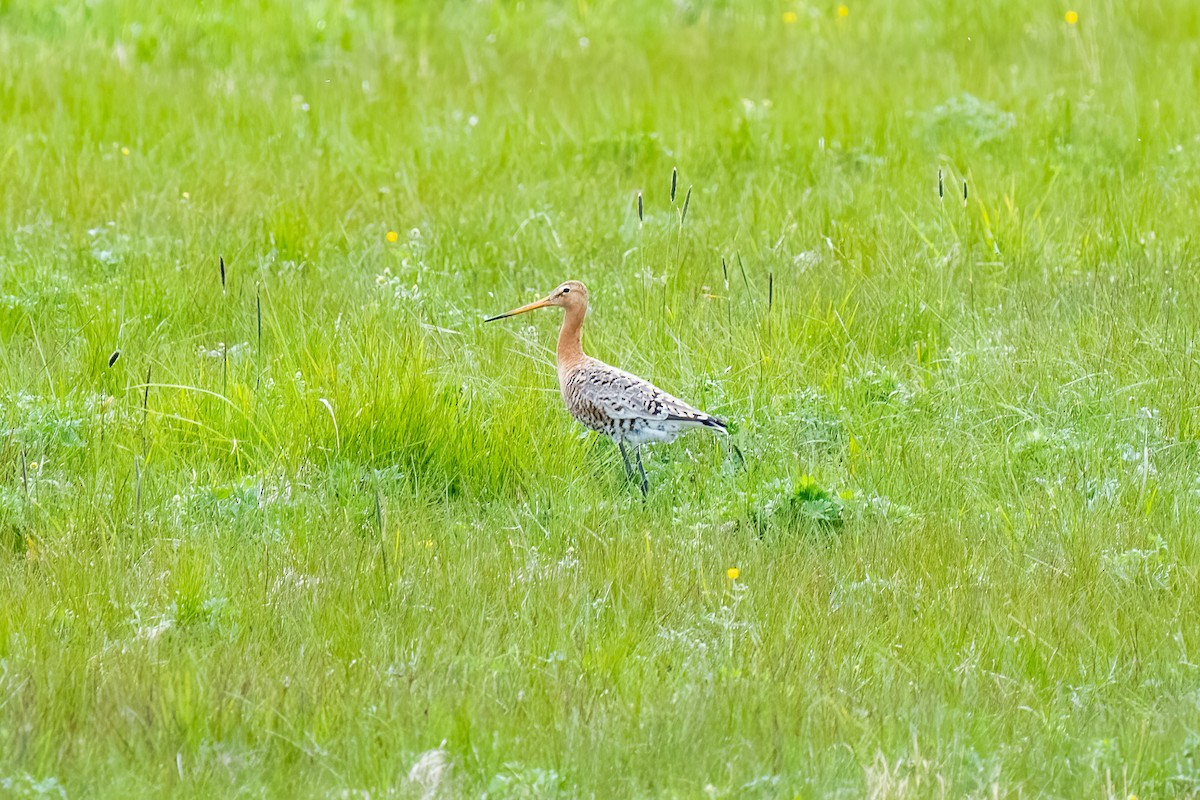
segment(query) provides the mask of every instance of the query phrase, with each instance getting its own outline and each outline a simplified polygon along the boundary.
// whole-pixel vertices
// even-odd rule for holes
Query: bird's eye
[[[562,290],[562,294],[564,294],[569,293],[570,289],[570,287],[564,287]]]

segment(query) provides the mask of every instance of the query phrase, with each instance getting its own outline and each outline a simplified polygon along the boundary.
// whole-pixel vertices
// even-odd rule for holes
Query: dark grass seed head
[[[670,191],[670,199],[671,203],[674,203],[676,198],[678,173],[676,168],[673,167],[672,171]]]
[[[639,222],[644,222],[644,213],[643,200],[642,193],[639,191],[637,195],[637,207]]]

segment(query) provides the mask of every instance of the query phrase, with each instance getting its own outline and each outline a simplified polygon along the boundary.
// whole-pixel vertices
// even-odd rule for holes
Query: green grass
[[[835,3],[467,3],[457,4],[37,2],[0,0],[0,796],[25,797],[1129,797],[1200,797],[1200,277],[1200,7],[1189,0],[1080,0],[1076,25],[1043,0],[858,0],[840,18]],[[745,468],[716,439],[697,434],[651,450],[649,501],[625,480],[616,448],[573,424],[560,403],[552,363],[558,311],[483,325],[482,318],[535,298],[568,277],[586,281],[593,297],[584,346],[732,423]],[[421,755],[450,764],[437,787],[408,777]]]

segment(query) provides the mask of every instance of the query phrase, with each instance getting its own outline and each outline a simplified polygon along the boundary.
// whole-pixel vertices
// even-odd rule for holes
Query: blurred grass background
[[[0,3],[0,758],[0,792],[16,797],[784,797],[1193,797],[1200,794],[1200,646],[1196,215],[1200,161],[1200,6],[1181,0],[1111,2],[593,3]],[[568,277],[590,285],[587,349],[734,423],[745,470],[713,440],[694,436],[652,451],[649,502],[624,481],[616,449],[570,422],[554,384],[552,312],[483,327],[481,319],[537,297]]]

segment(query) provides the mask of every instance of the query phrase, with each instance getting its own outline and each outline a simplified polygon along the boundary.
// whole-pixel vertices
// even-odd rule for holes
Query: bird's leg
[[[640,487],[644,497],[648,496],[648,479],[642,461],[639,444],[635,449],[636,464],[640,474],[641,480]]]
[[[623,442],[618,441],[618,446],[623,459],[625,471],[628,479],[633,476],[633,469],[628,458]]]
[[[746,469],[746,464],[745,459],[740,449],[731,439],[729,444],[734,454],[736,454],[738,460],[741,468],[744,472]]]

